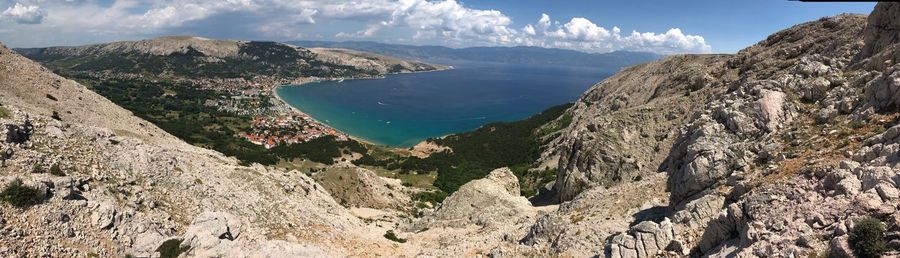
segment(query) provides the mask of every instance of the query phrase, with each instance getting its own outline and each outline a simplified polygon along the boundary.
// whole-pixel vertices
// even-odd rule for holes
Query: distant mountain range
[[[577,66],[589,66],[616,70],[632,65],[649,62],[664,57],[663,55],[645,52],[619,51],[607,53],[588,53],[571,50],[521,46],[515,47],[473,47],[460,49],[438,46],[418,46],[380,43],[368,41],[350,41],[340,42],[318,41],[291,41],[285,43],[308,48],[343,48],[363,51],[403,58],[427,61],[452,60],[479,61],[524,64],[558,65]]]
[[[168,36],[159,38],[134,41],[126,41],[71,47],[27,48],[14,50],[57,71],[65,74],[76,73],[102,73],[107,72],[123,74],[166,75],[194,78],[231,78],[265,76],[289,80],[301,77],[370,77],[391,73],[436,70],[444,67],[403,60],[351,50],[335,49],[323,49],[311,50],[275,42],[220,40],[188,36]]]

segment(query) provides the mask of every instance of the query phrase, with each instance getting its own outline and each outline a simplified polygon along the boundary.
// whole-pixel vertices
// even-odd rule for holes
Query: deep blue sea
[[[615,72],[581,67],[547,66],[456,61],[451,63],[441,63],[455,66],[453,70],[408,74],[389,75],[383,79],[329,81],[279,87],[276,92],[286,102],[319,120],[341,131],[373,143],[396,147],[410,147],[425,139],[472,130],[489,122],[521,120],[553,106],[574,101],[588,88]]]

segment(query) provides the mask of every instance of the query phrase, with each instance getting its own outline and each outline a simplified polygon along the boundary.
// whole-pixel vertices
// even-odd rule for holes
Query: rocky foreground
[[[15,207],[3,202],[0,212],[0,256],[109,257],[129,255],[158,256],[161,247],[173,240],[186,256],[213,257],[375,256],[606,257],[704,256],[721,257],[855,257],[849,237],[863,218],[875,218],[884,228],[885,256],[900,256],[900,109],[900,3],[879,3],[871,15],[841,15],[794,26],[734,55],[683,55],[629,68],[591,88],[570,110],[574,121],[553,139],[538,164],[558,164],[555,188],[560,206],[533,207],[520,193],[517,179],[509,169],[496,169],[488,177],[467,183],[435,209],[414,217],[400,211],[409,189],[346,163],[340,163],[358,184],[324,186],[302,173],[259,166],[246,167],[218,153],[187,144],[73,82],[65,79],[6,49],[0,47],[0,123],[31,129],[30,139],[3,146],[14,152],[0,169],[1,186],[22,184],[39,193],[31,207]],[[342,207],[335,197],[349,202],[353,209]]]
[[[548,148],[543,160],[557,162],[559,169],[555,188],[563,204],[558,211],[540,219],[523,242],[548,250],[551,255],[638,257],[669,256],[776,257],[815,256],[854,257],[847,237],[856,222],[868,217],[879,219],[888,232],[883,236],[888,256],[900,254],[900,169],[898,160],[898,90],[900,86],[900,3],[879,3],[871,15],[841,15],[801,24],[777,33],[734,55],[697,55],[673,56],[658,62],[632,67],[591,88],[570,110],[575,116],[572,124]],[[617,217],[608,210],[630,207],[639,210]],[[607,198],[627,188],[639,196]],[[593,244],[585,244],[584,238],[594,239]],[[575,222],[571,216],[586,217]]]

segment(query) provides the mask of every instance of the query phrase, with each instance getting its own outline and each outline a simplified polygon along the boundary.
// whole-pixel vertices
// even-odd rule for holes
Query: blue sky
[[[734,52],[764,39],[770,34],[797,24],[828,16],[844,13],[869,14],[876,4],[872,2],[805,2],[781,0],[696,0],[684,1],[644,0],[640,1],[612,0],[595,1],[579,0],[555,1],[551,5],[549,1],[531,0],[503,0],[499,1],[469,0],[463,2],[475,8],[503,10],[516,21],[529,21],[537,19],[543,12],[557,18],[570,17],[585,17],[598,24],[610,26],[616,25],[624,30],[653,31],[662,31],[675,27],[680,28],[686,33],[702,35],[712,47],[714,52]]]
[[[194,35],[213,38],[255,40],[362,40],[419,45],[441,45],[455,47],[480,46],[512,46],[523,45],[571,49],[589,52],[606,52],[620,50],[646,51],[666,54],[681,53],[732,53],[765,38],[770,34],[795,24],[841,13],[870,13],[875,3],[809,3],[781,0],[727,1],[611,1],[469,0],[461,1],[439,0],[170,0],[162,1],[140,0],[0,0],[0,42],[13,47],[28,47],[83,44],[151,38],[164,35]]]

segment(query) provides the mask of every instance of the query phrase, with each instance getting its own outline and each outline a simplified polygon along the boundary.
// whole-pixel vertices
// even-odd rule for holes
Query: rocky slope
[[[20,125],[28,118],[34,126],[34,134],[23,144],[3,143],[3,149],[13,150],[13,155],[0,170],[0,186],[9,185],[17,178],[41,190],[43,202],[29,208],[15,208],[4,203],[0,213],[0,256],[22,257],[51,256],[80,257],[93,253],[103,257],[120,257],[126,254],[151,255],[165,239],[181,239],[192,247],[188,254],[203,256],[211,254],[253,257],[261,256],[358,254],[391,252],[394,248],[379,233],[366,230],[366,225],[335,201],[324,188],[302,173],[258,166],[250,167],[240,166],[237,161],[215,152],[190,145],[172,136],[78,84],[53,74],[42,67],[6,48],[0,48],[0,100],[4,113],[0,121],[5,125]],[[61,168],[62,173],[45,173],[53,165]],[[229,237],[219,238],[227,232]]]
[[[900,3],[879,3],[870,16],[841,15],[801,24],[774,34],[759,43],[730,56],[674,56],[661,61],[633,67],[591,88],[570,111],[575,115],[573,122],[550,146],[540,162],[557,161],[559,170],[555,187],[563,204],[559,210],[540,219],[522,243],[548,248],[548,254],[603,255],[610,257],[652,257],[658,254],[727,257],[834,255],[838,257],[852,257],[847,235],[857,220],[870,216],[881,220],[887,229],[888,255],[897,255],[900,247],[900,219],[897,215],[900,171],[896,168],[897,104],[898,74],[898,22]],[[584,244],[576,239],[587,229],[595,244]],[[608,215],[610,209],[635,208],[624,216]],[[604,195],[612,190],[633,194],[627,197]],[[597,213],[616,223],[589,220]],[[575,221],[566,219],[578,214],[589,217]]]
[[[19,207],[0,200],[0,257],[86,257],[159,256],[158,248],[174,243],[189,257],[254,257],[429,256],[486,255],[500,245],[516,248],[519,235],[523,235],[534,220],[549,209],[532,207],[519,193],[517,180],[509,169],[500,169],[489,178],[471,183],[434,211],[426,211],[421,218],[413,218],[405,211],[410,205],[409,190],[394,180],[377,177],[373,172],[345,162],[326,168],[321,177],[334,177],[327,172],[345,171],[347,185],[323,179],[324,186],[302,172],[258,165],[246,166],[217,152],[190,145],[132,114],[77,83],[59,76],[15,52],[0,46],[0,124],[19,127],[4,127],[0,135],[20,131],[28,123],[33,128],[27,140],[20,143],[2,142],[0,150],[13,152],[0,168],[0,191],[21,182],[36,190],[32,205]],[[406,243],[393,242],[384,236],[391,229]],[[504,203],[503,209],[494,208],[496,203]]]

